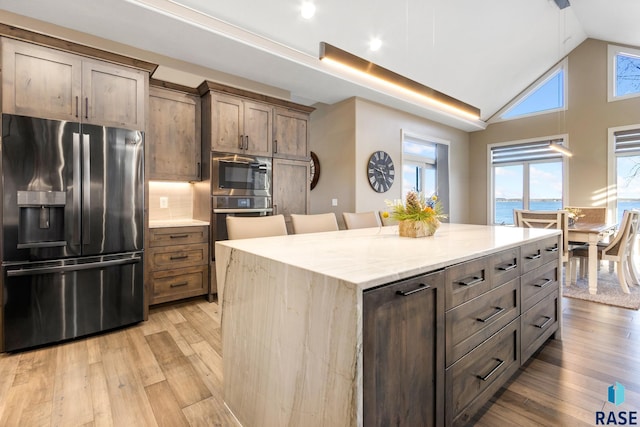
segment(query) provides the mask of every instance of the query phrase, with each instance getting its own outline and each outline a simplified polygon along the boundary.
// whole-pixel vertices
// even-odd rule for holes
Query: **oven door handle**
[[[245,209],[239,208],[219,208],[213,209],[213,213],[219,213],[223,214],[230,213],[269,213],[274,210],[271,208],[249,208]]]

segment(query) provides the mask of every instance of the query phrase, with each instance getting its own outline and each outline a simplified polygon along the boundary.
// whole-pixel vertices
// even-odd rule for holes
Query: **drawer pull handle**
[[[543,316],[546,320],[540,325],[535,324],[532,326],[536,326],[534,327],[542,329],[545,327],[552,321],[552,318],[547,316]]]
[[[458,284],[464,286],[469,286],[474,285],[478,283],[480,283],[484,281],[484,277],[479,276],[475,276],[469,281],[459,281]]]
[[[185,259],[189,257],[188,255],[182,255],[178,256],[172,256],[171,255],[170,260],[178,260]]]
[[[494,373],[498,371],[501,366],[505,363],[505,361],[497,358],[495,359],[498,363],[499,361],[498,365],[493,368],[489,373],[484,376],[477,375],[477,378],[483,381],[487,381]]]
[[[549,248],[545,249],[549,252],[558,252],[559,249],[557,245],[556,246]]]
[[[499,307],[493,307],[498,311],[496,311],[484,319],[479,318],[475,319],[480,322],[485,323],[489,321],[500,314],[505,311],[505,308]]]
[[[539,250],[538,253],[533,255],[528,255],[526,258],[530,260],[533,260],[541,258],[541,255]]]
[[[177,283],[173,283],[169,286],[172,288],[180,287],[189,285],[188,284],[188,282],[181,282]]]
[[[396,294],[405,297],[403,296],[408,296],[418,292],[430,289],[430,286],[428,286],[424,284],[420,284],[418,288],[408,291],[399,291],[401,290],[396,291]]]
[[[184,234],[180,235],[170,235],[171,240],[172,239],[181,238],[185,238],[189,236],[188,234]]]
[[[509,271],[514,269],[517,268],[517,263],[515,262],[510,264],[509,264],[505,266],[498,267],[498,270],[505,271]]]
[[[540,284],[534,284],[535,288],[536,287],[542,288],[553,282],[553,280],[551,279],[543,279],[541,280],[545,280],[545,282]]]

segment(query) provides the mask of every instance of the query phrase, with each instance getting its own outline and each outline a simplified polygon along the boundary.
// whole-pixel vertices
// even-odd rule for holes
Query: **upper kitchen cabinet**
[[[308,131],[309,112],[301,112],[277,106],[274,110],[274,143],[273,156],[276,157],[298,159],[307,159],[309,155],[308,150],[309,129]]]
[[[141,130],[145,130],[145,110],[148,81],[148,72],[42,46],[2,37],[2,110],[7,113],[52,119],[56,119]]]
[[[308,118],[314,108],[267,96],[206,81],[197,88],[202,97],[203,141],[213,151],[224,152],[290,159],[308,160]]]
[[[195,181],[201,179],[201,136],[200,127],[201,121],[200,98],[195,89],[184,88],[173,85],[169,88],[155,86],[157,81],[153,81],[149,91],[149,119],[147,137],[149,143],[147,147],[146,160],[149,164],[149,179],[185,181]]]
[[[206,116],[208,120],[210,116],[211,147],[213,151],[256,155],[261,156],[271,156],[272,138],[272,126],[273,118],[271,106],[224,94],[213,92],[205,95],[203,102],[207,104],[211,114]]]

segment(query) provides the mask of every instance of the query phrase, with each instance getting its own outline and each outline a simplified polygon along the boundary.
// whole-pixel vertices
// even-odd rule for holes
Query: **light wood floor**
[[[0,355],[0,426],[235,426],[234,421],[222,403],[222,375],[218,305],[198,299],[179,304],[151,309],[149,321],[120,331],[26,352]],[[476,426],[568,426],[595,425],[595,411],[614,409],[607,401],[607,387],[617,381],[626,386],[626,402],[615,410],[640,410],[640,313],[581,301],[564,299],[564,341],[550,341],[483,409]]]

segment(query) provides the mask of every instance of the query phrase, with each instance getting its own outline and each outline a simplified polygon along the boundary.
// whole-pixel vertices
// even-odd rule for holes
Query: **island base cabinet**
[[[444,273],[438,272],[419,276],[363,292],[363,426],[431,426],[444,425]]]
[[[486,341],[463,357],[446,370],[446,425],[463,426],[469,423],[474,415],[500,388],[520,367],[520,319],[515,319]]]

